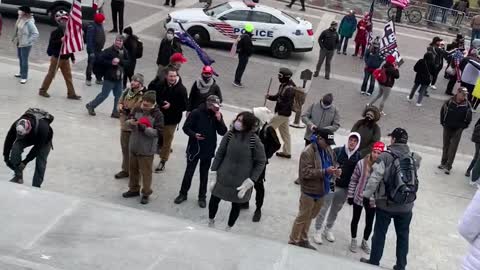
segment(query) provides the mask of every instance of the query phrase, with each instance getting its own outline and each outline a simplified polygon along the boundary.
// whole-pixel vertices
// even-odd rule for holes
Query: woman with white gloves
[[[464,260],[462,267],[463,270],[476,270],[480,269],[480,190],[478,190],[475,195],[471,202],[467,208],[461,220],[458,228],[461,235],[467,240],[470,245],[469,253],[467,255]]]
[[[252,193],[252,189],[255,181],[258,181],[266,164],[266,159],[264,147],[256,133],[257,118],[250,112],[241,112],[237,116],[233,123],[233,128],[224,136],[216,153],[211,169],[209,188],[211,192],[211,197],[209,203],[209,225],[213,226],[218,207],[221,200],[232,202],[232,206],[228,222],[227,230],[231,229],[235,223],[239,215],[242,203],[248,202]]]

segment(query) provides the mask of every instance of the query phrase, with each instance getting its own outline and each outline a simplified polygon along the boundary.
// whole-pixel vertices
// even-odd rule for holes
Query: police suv
[[[250,23],[254,26],[253,37],[253,42],[254,46],[259,47],[269,48],[273,56],[279,58],[288,58],[292,52],[307,52],[313,49],[314,42],[312,25],[310,22],[297,18],[291,16],[286,13],[274,8],[254,3],[247,0],[245,2],[237,1],[227,2],[208,9],[196,8],[192,8],[175,11],[169,14],[165,23],[165,28],[172,28],[177,31],[181,31],[180,24],[200,44],[206,44],[210,42],[232,43],[245,31],[244,27],[246,23]]]
[[[69,12],[72,4],[72,0],[0,0],[0,8],[13,12],[17,12],[17,9],[21,6],[29,6],[33,13],[37,14],[48,15],[52,23],[55,23],[56,14],[65,14]],[[82,0],[82,16],[84,20],[93,20],[93,18],[95,11],[94,5],[99,5],[99,1],[103,3],[103,1],[93,0]]]

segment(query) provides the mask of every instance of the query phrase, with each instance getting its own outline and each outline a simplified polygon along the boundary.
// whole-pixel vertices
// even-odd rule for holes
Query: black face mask
[[[290,77],[284,77],[286,76],[282,77],[278,76],[280,77],[278,78],[280,83],[288,83],[290,81]]]
[[[212,78],[211,76],[203,76],[202,74],[202,80],[207,83],[209,83]]]

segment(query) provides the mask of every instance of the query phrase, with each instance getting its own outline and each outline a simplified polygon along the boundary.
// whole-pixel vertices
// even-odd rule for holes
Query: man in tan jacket
[[[341,175],[342,171],[338,167],[335,156],[331,146],[335,144],[333,132],[327,129],[317,129],[313,134],[311,138],[311,144],[305,147],[300,157],[299,168],[299,177],[301,189],[299,208],[299,212],[293,224],[292,230],[290,235],[289,244],[311,249],[317,249],[309,243],[308,234],[312,219],[316,218],[322,206],[324,196],[330,192],[331,186],[334,186],[334,180]]]
[[[139,108],[142,102],[143,95],[146,90],[144,86],[144,78],[142,74],[136,73],[132,78],[130,88],[127,88],[122,94],[119,100],[118,109],[120,113],[121,133],[120,142],[121,140],[122,158],[122,170],[114,176],[116,179],[127,178],[129,177],[129,141],[132,130],[126,125],[126,121],[129,115],[135,108]]]

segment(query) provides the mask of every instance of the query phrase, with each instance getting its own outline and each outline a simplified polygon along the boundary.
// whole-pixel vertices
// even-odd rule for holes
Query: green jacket
[[[357,25],[357,21],[355,16],[353,15],[346,15],[341,21],[338,32],[340,36],[351,38],[356,29]]]

